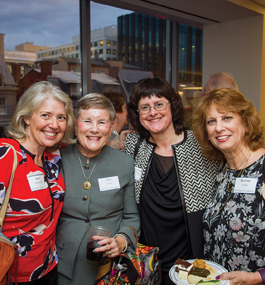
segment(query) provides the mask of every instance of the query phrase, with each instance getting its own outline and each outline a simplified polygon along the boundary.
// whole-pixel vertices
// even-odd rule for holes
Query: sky
[[[72,36],[78,35],[80,34],[79,19],[79,0],[0,0],[0,33],[6,34],[4,38],[5,49],[15,50],[15,46],[27,42],[33,42],[33,44],[42,46],[55,47],[60,45],[72,43]],[[116,8],[91,2],[91,30],[93,30],[106,27],[117,23],[117,17],[126,14],[131,13],[131,11]]]

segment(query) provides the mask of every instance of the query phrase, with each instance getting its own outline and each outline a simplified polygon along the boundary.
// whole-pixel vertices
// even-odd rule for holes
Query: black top
[[[158,246],[159,250],[158,257],[161,262],[162,271],[168,272],[176,260],[177,258],[188,259],[190,258],[189,253],[182,205],[173,157],[166,157],[160,156],[154,153],[147,179],[143,189],[142,190],[140,200],[140,208],[141,230],[140,242],[150,246]]]

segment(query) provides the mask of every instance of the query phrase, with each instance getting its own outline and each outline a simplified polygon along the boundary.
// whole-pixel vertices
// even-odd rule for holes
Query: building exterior
[[[117,25],[112,25],[104,28],[91,31],[91,59],[112,60],[117,60]],[[53,59],[59,57],[63,57],[81,59],[80,53],[81,55],[80,46],[80,36],[78,35],[72,37],[72,43],[59,46],[52,48],[47,49],[43,51],[36,51],[37,56],[37,60],[46,59]]]
[[[73,36],[72,39],[72,43],[66,44],[52,48],[47,49],[42,51],[38,51],[36,52],[37,58],[37,60],[40,60],[44,58],[47,59],[53,59],[59,57],[63,57],[80,59],[80,37],[78,36]]]
[[[166,20],[159,18],[137,13],[132,13],[118,17],[118,60],[140,67],[146,71],[150,71],[155,75],[165,78],[166,39]],[[177,32],[176,36],[179,40],[178,54],[179,76],[179,82],[192,82],[196,85],[201,86],[202,62],[202,30],[197,28],[181,24],[177,24]]]
[[[16,107],[16,99],[17,85],[14,80],[4,60],[4,58],[0,52],[0,132],[2,132],[2,128],[7,127],[10,121]]]

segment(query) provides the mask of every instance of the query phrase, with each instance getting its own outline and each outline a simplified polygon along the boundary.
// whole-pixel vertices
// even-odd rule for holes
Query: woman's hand
[[[240,271],[231,271],[233,272],[223,273],[219,276],[221,278],[217,278],[215,279],[223,280],[227,280],[227,278],[230,282],[230,285],[262,285],[263,283],[263,281],[259,272],[253,272],[255,273],[250,272]]]
[[[126,246],[126,243],[124,238],[123,237],[123,236],[118,235],[114,238],[107,238],[99,236],[95,236],[91,237],[95,240],[98,240],[97,249],[96,247],[95,252],[105,252],[105,254],[112,258],[118,256],[123,250]]]

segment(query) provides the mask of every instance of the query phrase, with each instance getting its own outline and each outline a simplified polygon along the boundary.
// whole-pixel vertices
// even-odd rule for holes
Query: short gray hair
[[[25,92],[21,97],[19,101],[9,126],[7,132],[12,138],[17,139],[23,139],[27,137],[26,124],[23,118],[30,117],[33,113],[33,112],[40,108],[41,105],[44,100],[51,97],[63,103],[65,107],[67,125],[66,123],[66,130],[63,137],[62,142],[67,143],[73,143],[75,140],[72,139],[73,135],[73,131],[75,123],[75,119],[73,111],[72,102],[68,95],[63,92],[60,88],[47,81],[42,81],[36,83],[28,88]]]
[[[115,117],[115,110],[113,105],[111,101],[105,96],[101,94],[97,93],[90,93],[81,98],[78,102],[76,106],[75,111],[76,120],[78,120],[82,110],[86,110],[91,108],[100,109],[106,109],[109,113],[110,120],[112,123]]]

